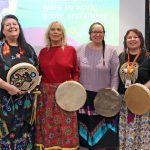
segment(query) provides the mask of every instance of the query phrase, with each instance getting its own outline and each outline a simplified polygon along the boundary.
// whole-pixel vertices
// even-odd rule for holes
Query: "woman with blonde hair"
[[[78,134],[77,119],[76,112],[69,112],[65,111],[58,106],[56,102],[55,96],[55,92],[58,85],[63,82],[69,80],[74,80],[78,81],[79,76],[79,72],[77,62],[77,57],[76,53],[75,48],[66,44],[66,37],[65,30],[62,24],[56,21],[50,24],[47,30],[46,35],[46,47],[41,50],[39,55],[40,71],[42,76],[41,83],[40,87],[42,94],[38,101],[37,110],[37,119],[36,130],[37,128],[36,137],[37,149],[40,150],[52,149],[59,150],[59,149],[72,150],[78,149],[79,143],[78,138]],[[71,97],[70,100],[71,102]]]

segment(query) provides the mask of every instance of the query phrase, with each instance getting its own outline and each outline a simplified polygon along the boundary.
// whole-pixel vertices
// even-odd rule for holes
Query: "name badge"
[[[125,88],[128,88],[131,84],[131,80],[127,79],[125,81]]]

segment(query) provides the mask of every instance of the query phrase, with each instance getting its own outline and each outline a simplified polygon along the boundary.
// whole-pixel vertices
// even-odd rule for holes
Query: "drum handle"
[[[6,123],[6,122],[0,119],[0,128],[1,126],[0,131],[0,139],[8,135],[9,133]]]
[[[42,93],[36,88],[36,89],[37,90],[33,91],[34,95],[34,102],[31,116],[30,123],[32,126],[35,120],[35,124],[36,122],[36,114],[37,100],[38,96]]]

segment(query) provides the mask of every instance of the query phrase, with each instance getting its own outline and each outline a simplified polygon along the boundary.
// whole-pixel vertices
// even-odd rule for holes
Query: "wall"
[[[128,29],[133,28],[138,28],[143,34],[144,37],[145,35],[145,0],[120,0],[120,21],[119,38],[119,44],[118,53],[120,53],[122,51],[123,47],[123,39],[125,34]]]

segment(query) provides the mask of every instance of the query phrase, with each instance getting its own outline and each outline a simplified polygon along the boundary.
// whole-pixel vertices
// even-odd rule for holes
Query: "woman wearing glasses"
[[[105,31],[104,27],[101,23],[97,22],[91,25],[89,29],[90,42],[88,44],[82,45],[77,49],[78,58],[80,69],[80,77],[79,81],[85,88],[87,92],[87,100],[84,106],[80,109],[78,113],[79,127],[80,145],[89,149],[90,150],[99,150],[99,149],[103,150],[114,149],[114,150],[118,148],[118,116],[111,117],[107,118],[97,114],[95,110],[93,102],[96,95],[99,89],[106,88],[111,88],[118,89],[118,71],[119,61],[116,50],[112,46],[105,44],[104,35],[105,37]]]

